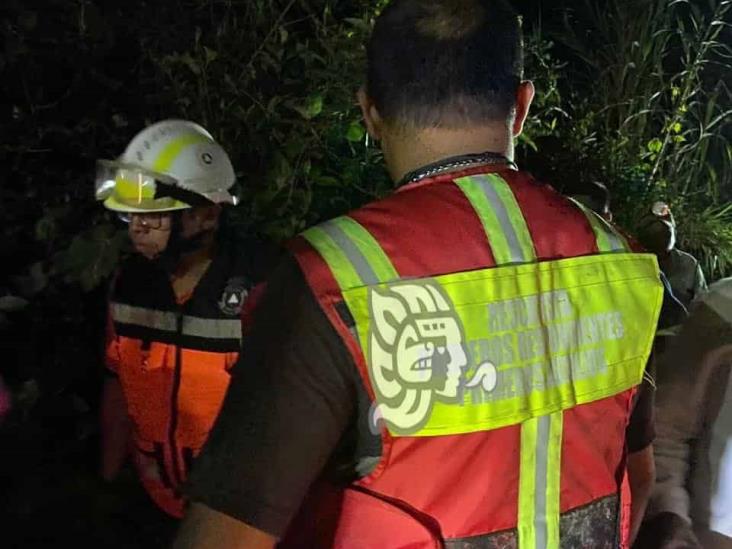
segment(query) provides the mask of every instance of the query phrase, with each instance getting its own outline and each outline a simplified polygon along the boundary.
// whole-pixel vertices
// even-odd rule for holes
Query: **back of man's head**
[[[367,92],[381,116],[387,123],[419,129],[428,128],[460,128],[507,120],[511,116],[523,70],[521,29],[519,17],[505,0],[394,0],[384,10],[377,21],[368,48]]]

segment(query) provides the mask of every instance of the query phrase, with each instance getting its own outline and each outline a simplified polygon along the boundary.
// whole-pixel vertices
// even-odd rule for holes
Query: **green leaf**
[[[199,63],[189,54],[187,53],[180,56],[180,61],[184,63],[194,75],[201,75],[201,69]]]
[[[345,21],[357,29],[364,32],[368,32],[370,30],[370,26],[366,20],[354,18],[345,18]]]
[[[658,138],[654,138],[654,139],[648,142],[647,147],[650,153],[659,153],[661,150],[663,146],[663,142]]]
[[[362,125],[358,122],[352,122],[349,127],[347,131],[346,136],[347,140],[351,142],[358,142],[362,141],[365,135],[365,130]]]
[[[294,107],[296,111],[300,113],[301,116],[307,120],[310,120],[318,116],[323,111],[323,98],[321,94],[314,94],[309,97],[304,105],[299,105]]]

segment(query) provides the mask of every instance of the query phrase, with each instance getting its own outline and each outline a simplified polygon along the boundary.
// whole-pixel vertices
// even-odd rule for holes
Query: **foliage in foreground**
[[[2,255],[23,254],[24,265],[5,275],[36,275],[25,285],[72,283],[90,291],[109,276],[125,243],[113,221],[92,201],[89,182],[94,160],[119,154],[127,140],[146,123],[165,117],[189,117],[209,127],[230,152],[238,171],[243,202],[230,218],[234,230],[260,232],[280,241],[318,220],[343,212],[392,188],[380,166],[379,150],[366,138],[353,97],[362,76],[362,45],[381,2],[275,0],[251,2],[195,0],[140,10],[125,3],[48,2],[42,12],[29,3],[15,0],[4,7],[5,52],[0,59],[7,104],[0,155],[8,171],[0,220],[7,236]],[[721,275],[732,261],[732,233],[726,228],[731,212],[725,207],[732,188],[729,73],[732,50],[729,45],[730,0],[691,2],[679,0],[586,0],[535,16],[527,3],[527,75],[537,80],[538,98],[519,152],[525,164],[561,187],[569,178],[601,179],[613,190],[615,216],[632,232],[635,221],[654,199],[670,200],[678,218],[683,245],[702,255],[710,275]]]
[[[732,3],[728,0],[691,1],[679,0],[609,0],[605,2],[582,1],[563,13],[563,26],[554,33],[570,66],[563,73],[573,80],[563,82],[562,109],[566,114],[554,133],[564,144],[568,158],[579,159],[584,176],[604,181],[613,193],[613,209],[620,224],[633,233],[637,222],[655,200],[669,201],[678,221],[681,246],[699,255],[710,278],[724,276],[732,267],[732,212],[728,206],[732,193],[732,105],[730,88]],[[561,164],[550,157],[546,161]]]

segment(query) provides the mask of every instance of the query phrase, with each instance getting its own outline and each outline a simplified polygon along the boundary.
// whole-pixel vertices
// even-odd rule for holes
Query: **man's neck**
[[[193,252],[182,255],[171,277],[171,281],[175,294],[179,299],[191,294],[202,278],[209,266],[215,253],[215,243],[212,241]]]
[[[182,277],[192,271],[196,270],[196,268],[205,263],[210,262],[214,254],[215,248],[215,244],[213,241],[206,243],[202,246],[194,251],[181,255],[179,259],[173,274],[174,277]]]
[[[456,156],[492,152],[504,155],[508,160],[513,160],[514,149],[511,135],[507,128],[500,125],[455,130],[443,129],[429,129],[411,133],[402,139],[390,141],[386,154],[390,173],[395,181],[399,181],[407,174],[422,167]]]

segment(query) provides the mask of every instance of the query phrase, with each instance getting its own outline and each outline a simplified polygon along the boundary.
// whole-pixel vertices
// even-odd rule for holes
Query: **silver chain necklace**
[[[505,164],[516,170],[516,164],[501,154],[490,152],[485,153],[471,154],[452,157],[436,163],[431,164],[408,173],[401,180],[399,186],[417,182],[443,173],[459,169],[463,169],[475,166]]]

